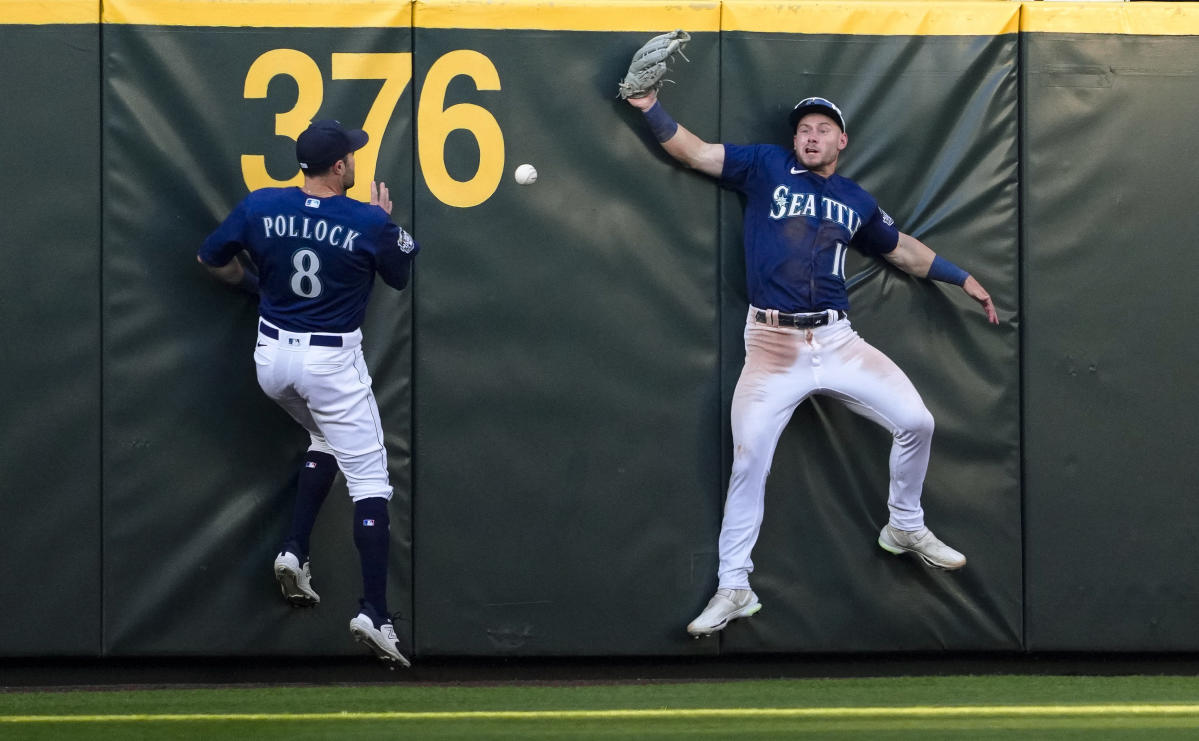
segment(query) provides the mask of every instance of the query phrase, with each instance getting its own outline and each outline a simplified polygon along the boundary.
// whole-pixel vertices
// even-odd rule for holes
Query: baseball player
[[[360,557],[363,591],[359,610],[350,622],[351,635],[387,663],[410,666],[400,648],[386,601],[390,486],[380,417],[363,354],[360,327],[377,273],[390,287],[400,290],[408,284],[412,262],[419,248],[410,235],[390,220],[392,204],[385,182],[372,183],[369,205],[346,197],[355,180],[355,152],[367,144],[368,134],[331,120],[314,121],[297,139],[296,151],[304,182],[301,187],[267,188],[251,192],[201,245],[197,259],[221,280],[259,294],[258,332],[254,356],[259,386],[309,433],[310,443],[299,476],[291,530],[274,562],[274,572],[285,600],[297,606],[314,606],[321,600],[311,584],[309,540],[316,517],[339,469],[344,475],[354,506],[353,538]],[[244,250],[258,273],[245,270],[237,258]]]
[[[898,228],[867,191],[834,171],[848,142],[845,117],[832,101],[817,97],[802,99],[788,116],[793,146],[709,144],[673,120],[660,103],[655,89],[627,100],[640,111],[667,154],[745,195],[744,246],[750,304],[744,336],[747,356],[733,396],[731,414],[734,455],[719,541],[718,589],[702,613],[686,627],[697,638],[722,630],[730,620],[755,614],[762,607],[748,580],[754,566],[750,556],[762,523],[765,483],[778,439],[797,405],[814,393],[830,396],[891,431],[889,521],[882,527],[877,543],[891,554],[914,553],[930,566],[950,570],[963,568],[967,558],[941,541],[925,526],[921,498],[935,423],[910,380],[887,356],[861,339],[849,324],[844,255],[849,247],[884,259],[910,275],[956,284],[980,304],[991,324],[999,323],[992,299],[976,279]]]

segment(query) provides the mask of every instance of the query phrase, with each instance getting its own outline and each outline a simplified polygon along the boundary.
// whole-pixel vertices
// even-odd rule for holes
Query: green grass
[[[0,739],[396,739],[768,739],[791,738],[848,739],[1199,739],[1199,677],[1077,677],[993,676],[780,680],[628,684],[456,686],[395,685],[122,691],[0,692]]]

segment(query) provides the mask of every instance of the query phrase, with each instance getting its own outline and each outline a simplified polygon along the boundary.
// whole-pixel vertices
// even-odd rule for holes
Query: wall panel
[[[1199,7],[1181,2],[1137,11],[1108,5],[1085,11],[1075,6],[1026,10],[1023,172],[1025,322],[1024,395],[1028,648],[1037,650],[1195,651],[1199,641],[1192,617],[1199,608],[1199,569],[1192,563],[1189,524],[1199,518],[1194,475],[1187,465],[1199,440],[1199,388],[1194,381],[1199,352],[1191,339],[1199,328],[1199,307],[1193,289],[1199,270],[1190,254],[1199,234],[1191,199],[1199,150],[1194,134],[1199,92]]]
[[[399,5],[380,18],[377,4],[356,16],[354,6],[322,3],[329,28],[308,27],[305,3],[293,18],[262,3],[111,2],[104,27],[105,301],[104,334],[104,585],[105,651],[114,655],[357,654],[346,628],[361,593],[358,560],[352,541],[352,510],[340,477],[313,534],[312,569],[322,604],[312,611],[292,611],[279,597],[270,566],[290,520],[296,476],[309,437],[258,389],[252,357],[257,302],[210,278],[194,259],[201,241],[251,188],[299,183],[293,140],[312,118],[338,118],[349,126],[374,128],[373,143],[359,153],[354,197],[368,197],[372,172],[389,182],[397,204],[393,219],[411,225],[411,53],[408,9]],[[400,294],[380,285],[364,325],[364,347],[380,406],[395,496],[391,505],[393,563],[388,606],[411,617],[410,522],[410,290]],[[410,625],[398,624],[399,632],[410,641]]]
[[[0,312],[8,358],[0,372],[0,421],[5,433],[0,450],[0,541],[5,567],[0,574],[0,599],[8,608],[0,612],[0,655],[88,655],[97,653],[101,634],[100,612],[101,531],[100,504],[100,293],[100,77],[95,67],[100,45],[95,8],[65,2],[53,12],[38,15],[28,3],[7,3],[0,24],[0,79],[2,162],[12,185],[4,195],[4,212],[0,222]]]
[[[725,629],[722,650],[734,652],[796,651],[1007,650],[1020,648],[1022,611],[1017,244],[1017,8],[995,4],[849,4],[839,13],[817,3],[781,6],[736,2],[726,14],[723,37],[722,138],[733,143],[770,142],[791,146],[787,117],[797,100],[816,94],[835,100],[846,116],[849,141],[837,171],[869,189],[900,227],[976,275],[992,294],[1000,311],[1001,326],[988,325],[981,309],[958,288],[917,279],[850,251],[850,318],[859,334],[889,355],[912,380],[938,423],[923,500],[928,526],[969,558],[964,570],[952,573],[930,571],[913,558],[895,558],[877,546],[878,531],[887,521],[889,433],[828,397],[816,395],[798,407],[779,442],[766,492],[766,512],[751,581],[765,607],[756,617]],[[727,410],[744,357],[745,297],[741,196],[729,192],[721,200],[723,413]],[[869,5],[870,14],[851,12]]]
[[[455,131],[444,145],[444,164],[456,180],[467,181],[493,166],[503,172],[478,206],[459,206],[429,178],[441,149],[422,153],[416,208],[418,231],[438,236],[424,257],[417,308],[416,436],[416,584],[418,650],[426,653],[491,655],[668,654],[715,650],[692,643],[681,628],[706,600],[716,517],[719,461],[715,321],[715,193],[710,184],[667,163],[637,112],[614,96],[631,54],[651,34],[588,31],[597,9],[550,18],[568,28],[542,29],[537,4],[515,5],[501,18],[477,22],[505,27],[443,28],[471,15],[471,4],[420,3],[415,14],[418,78],[424,80],[421,107],[430,100],[430,80],[457,50],[468,50],[477,64],[453,80],[443,104],[479,106],[495,118],[503,144]],[[664,11],[677,13],[677,25],[697,30],[678,82],[692,102],[679,111],[710,131],[717,117],[718,36],[700,29],[717,27],[718,4]],[[518,186],[510,173],[525,161],[539,168],[538,183]],[[626,24],[631,4],[612,4],[599,16],[604,24]]]

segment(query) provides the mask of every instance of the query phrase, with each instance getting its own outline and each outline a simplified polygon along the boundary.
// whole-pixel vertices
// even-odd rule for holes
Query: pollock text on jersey
[[[273,217],[262,217],[265,238],[297,238],[327,243],[348,251],[353,251],[355,239],[360,236],[359,232],[339,224],[332,225],[324,219],[314,219],[303,217],[278,215]]]

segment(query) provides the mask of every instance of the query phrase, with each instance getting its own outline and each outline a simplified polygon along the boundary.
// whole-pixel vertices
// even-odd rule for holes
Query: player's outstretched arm
[[[704,141],[674,120],[665,110],[658,99],[656,91],[652,91],[642,97],[628,99],[629,104],[642,111],[652,131],[665,151],[682,164],[712,177],[720,177],[723,171],[724,153],[724,144],[715,144]]]
[[[976,279],[965,271],[941,257],[919,240],[900,231],[896,248],[883,256],[886,260],[900,269],[914,276],[958,285],[983,308],[989,322],[997,325],[999,321],[994,304],[989,294]]]

